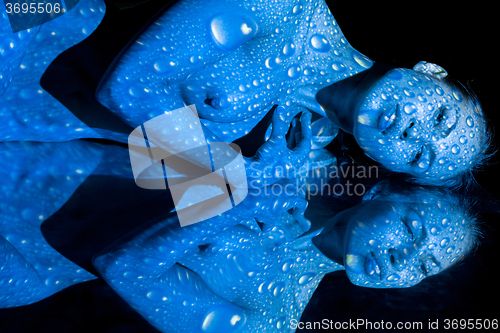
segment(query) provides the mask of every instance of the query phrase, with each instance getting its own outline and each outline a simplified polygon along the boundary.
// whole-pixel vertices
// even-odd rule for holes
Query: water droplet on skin
[[[310,43],[312,47],[315,51],[322,52],[326,52],[330,49],[330,45],[326,37],[320,34],[315,34],[310,38]]]
[[[287,73],[290,78],[294,78],[300,75],[300,67],[297,66],[297,65],[293,65],[289,67]]]
[[[427,101],[426,97],[422,94],[418,94],[418,98],[421,102],[425,102]]]
[[[21,97],[23,99],[28,100],[32,99],[36,97],[37,93],[36,89],[30,88],[24,88],[19,91],[19,97]]]
[[[292,40],[291,40],[287,42],[283,48],[282,52],[283,56],[288,57],[292,56],[295,52],[295,49],[296,47]]]
[[[403,91],[405,95],[411,98],[415,97],[415,95],[412,91],[405,89],[403,90],[405,91]]]
[[[266,68],[270,69],[274,69],[277,68],[277,67],[280,62],[279,58],[274,57],[270,57],[266,59],[265,64]]]
[[[459,142],[463,144],[465,144],[469,141],[468,140],[466,136],[462,136],[459,138]]]
[[[412,113],[416,112],[417,108],[413,103],[409,103],[405,105],[403,109],[406,114],[414,114]]]
[[[342,63],[338,62],[333,62],[332,67],[332,69],[338,72],[341,72],[346,70],[346,68]]]
[[[435,89],[436,93],[441,96],[445,93],[444,92],[442,88],[438,86],[436,86]]]
[[[454,91],[453,93],[453,97],[459,102],[463,101],[462,100],[461,94],[458,92]]]
[[[433,235],[437,235],[438,234],[438,230],[434,227],[432,228],[431,229],[431,234]]]
[[[232,304],[226,304],[222,305],[219,305],[211,308],[205,316],[203,320],[202,328],[202,332],[212,333],[229,332],[234,332],[238,331],[242,328],[246,321],[246,315],[243,309]]]
[[[370,68],[373,62],[369,59],[363,55],[357,52],[353,52],[352,56],[356,63],[357,63],[362,67],[366,68]]]
[[[453,145],[451,149],[452,153],[456,155],[460,153],[460,148],[459,146],[455,144],[456,145]]]
[[[469,127],[473,127],[474,125],[474,121],[472,117],[470,116],[469,116],[466,118],[466,122]]]
[[[303,9],[303,6],[301,4],[297,4],[299,5],[294,6],[292,10],[292,13],[295,15],[297,15],[301,13]]]
[[[444,248],[445,247],[448,245],[450,240],[448,239],[450,238],[445,237],[447,238],[445,238],[440,242],[440,246]]]
[[[306,284],[312,280],[316,274],[314,273],[306,273],[300,277],[298,281],[299,285],[303,285]]]
[[[289,271],[293,266],[293,260],[289,260],[285,262],[282,267],[282,271],[285,272]]]
[[[282,293],[285,289],[286,288],[286,284],[282,282],[280,282],[273,286],[272,290],[272,294],[276,297],[280,297]]]
[[[446,253],[451,254],[453,252],[454,248],[454,246],[450,246],[446,251]]]
[[[219,14],[213,17],[210,22],[210,29],[212,38],[219,48],[225,51],[230,51],[235,49],[255,36],[258,28],[257,25],[253,19],[247,15],[240,15],[232,13],[225,13],[223,14]]]
[[[146,86],[141,84],[136,84],[138,85],[134,85],[129,88],[129,94],[134,97],[138,98],[142,98],[146,96],[150,91]]]
[[[160,59],[156,61],[155,61],[153,65],[155,70],[160,73],[166,73],[171,71],[175,68],[176,64],[175,62],[167,59]]]
[[[401,277],[397,274],[393,274],[389,276],[388,276],[387,280],[390,281],[398,281],[400,278]]]

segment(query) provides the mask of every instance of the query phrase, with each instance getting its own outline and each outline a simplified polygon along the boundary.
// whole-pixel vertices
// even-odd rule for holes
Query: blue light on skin
[[[374,288],[398,288],[414,286],[425,278],[439,273],[454,264],[469,251],[471,244],[471,231],[468,227],[466,218],[457,208],[424,190],[420,190],[411,197],[407,197],[397,194],[388,194],[378,198],[375,196],[361,205],[356,206],[337,215],[326,223],[325,231],[313,239],[313,243],[324,253],[330,257],[345,263],[345,270],[351,282],[355,285]]]
[[[274,193],[257,190],[232,210],[204,222],[180,229],[175,219],[166,220],[156,224],[125,243],[95,258],[94,265],[111,287],[147,320],[161,331],[218,332],[276,332],[287,327],[292,319],[299,318],[316,287],[326,273],[343,269],[344,261],[348,278],[356,285],[375,288],[397,288],[413,286],[426,277],[437,274],[459,260],[470,249],[470,234],[462,211],[427,190],[418,190],[411,196],[391,194],[381,195],[374,190],[367,193],[364,203],[343,212],[328,221],[324,229],[298,237],[302,232],[296,220],[303,219],[305,199],[289,190],[278,191],[276,184]],[[295,207],[293,218],[286,212]],[[263,227],[256,226],[255,220],[264,222]]]
[[[136,127],[167,112],[189,105],[195,105],[204,127],[204,134],[209,142],[231,142],[249,133],[275,104],[285,108],[282,120],[287,124],[297,113],[309,110],[325,115],[313,96],[319,87],[328,85],[370,68],[372,61],[353,49],[346,40],[324,1],[298,1],[286,0],[277,2],[249,0],[239,2],[229,1],[183,0],[176,3],[147,28],[117,61],[109,76],[101,83],[97,96],[98,100],[132,126]],[[181,122],[158,127],[158,132],[154,134],[157,146],[168,150],[170,128],[178,127],[177,133],[190,133],[189,124]],[[284,161],[287,157],[286,145],[267,145],[266,150],[276,158],[277,163],[299,168],[300,163]],[[250,162],[255,166],[259,163],[266,167],[270,161],[255,159]],[[258,178],[252,175],[248,174],[248,178]]]
[[[354,110],[333,110],[340,114],[338,118],[346,117],[350,121],[343,121],[341,127],[355,136],[356,140],[368,156],[379,162],[390,170],[407,173],[421,180],[430,181],[449,179],[470,169],[485,140],[485,121],[479,107],[460,91],[441,80],[428,75],[408,69],[392,69],[377,82],[362,96],[355,96],[362,99]]]

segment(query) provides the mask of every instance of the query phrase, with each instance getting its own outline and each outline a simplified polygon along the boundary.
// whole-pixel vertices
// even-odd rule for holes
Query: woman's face
[[[443,81],[409,69],[395,69],[390,71],[370,89],[357,111],[353,132],[358,143],[369,156],[391,170],[408,173],[418,178],[430,180],[448,179],[469,169],[480,149],[480,144],[484,135],[484,120],[480,108],[458,90],[451,87]]]
[[[399,195],[390,195],[380,199],[375,198],[358,208],[354,213],[347,214],[348,221],[344,254],[345,270],[351,282],[356,285],[374,288],[397,288],[413,286],[425,278],[439,273],[455,262],[468,251],[470,239],[470,232],[462,215],[450,205],[439,201],[423,191],[418,193],[419,203]]]

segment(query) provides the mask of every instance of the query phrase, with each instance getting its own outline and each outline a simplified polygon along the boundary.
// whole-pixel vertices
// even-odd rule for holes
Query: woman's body
[[[98,100],[132,125],[137,126],[165,112],[187,105],[195,104],[204,125],[222,141],[231,142],[249,132],[275,104],[286,106],[289,113],[296,114],[306,108],[322,113],[314,98],[314,94],[299,88],[313,84],[328,85],[367,69],[373,63],[351,47],[344,37],[325,3],[321,1],[306,2],[296,1],[281,1],[277,3],[253,1],[236,2],[226,1],[214,4],[199,0],[195,1],[180,1],[171,7],[143,32],[118,61],[98,93]]]

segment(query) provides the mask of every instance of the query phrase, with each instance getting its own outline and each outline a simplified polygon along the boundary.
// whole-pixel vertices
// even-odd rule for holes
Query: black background
[[[442,66],[454,77],[464,83],[469,83],[481,101],[484,112],[492,122],[493,126],[498,128],[500,121],[494,98],[498,98],[497,43],[498,29],[496,25],[495,7],[452,1],[429,5],[412,2],[401,2],[397,4],[363,3],[352,1],[328,1],[329,6],[344,34],[353,47],[375,61],[413,63],[422,60],[434,62]],[[441,330],[445,319],[500,319],[500,312],[495,304],[499,294],[500,275],[498,269],[498,217],[484,198],[484,238],[479,249],[465,262],[440,275],[426,280],[411,289],[378,290],[356,287],[350,283],[343,272],[336,272],[325,277],[303,314],[302,321],[320,321],[326,318],[339,322],[361,319],[379,322],[418,321],[423,322],[425,331],[429,320],[439,320]],[[113,292],[101,279],[73,286],[38,303],[18,308],[0,310],[0,332],[157,332]],[[122,23],[117,22],[117,9],[108,3],[108,14],[102,26],[107,29],[108,43],[100,46],[118,51],[152,13],[164,5],[166,1],[153,0],[139,7],[121,11]],[[71,61],[94,61],[94,71],[81,71],[82,85],[94,86],[113,57],[98,57],[90,47],[87,54],[72,55]],[[487,167],[476,177],[480,185],[495,197],[499,199],[498,156],[494,156]],[[147,8],[142,16],[141,7]],[[315,332],[303,330],[299,332]]]

